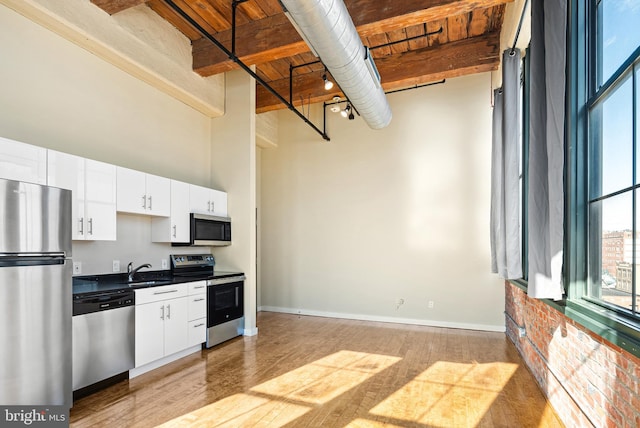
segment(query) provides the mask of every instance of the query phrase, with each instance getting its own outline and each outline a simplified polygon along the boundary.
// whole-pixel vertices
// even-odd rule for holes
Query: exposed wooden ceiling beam
[[[381,8],[379,0],[344,0],[361,37],[397,30],[409,26],[442,19],[452,16],[471,12],[476,9],[488,8],[509,2],[514,0],[408,0],[388,2]],[[259,64],[309,51],[306,45],[283,14],[279,14],[236,27],[236,53],[245,64]],[[208,40],[203,38],[193,42],[193,70],[204,76],[208,76],[231,70],[238,67]],[[213,35],[226,46],[231,47],[231,29]]]
[[[146,2],[146,0],[91,0],[92,3],[102,9],[110,15],[112,15],[119,12]]]
[[[495,32],[483,36],[466,39],[442,45],[434,46],[384,57],[375,61],[381,76],[384,90],[388,91],[460,76],[489,71],[497,69],[500,60],[499,49],[499,33]],[[327,99],[334,95],[340,95],[338,91],[328,93],[324,90],[321,77],[323,70],[294,77],[294,86],[293,101],[296,106],[301,104],[301,95],[305,102],[317,103]],[[260,113],[285,108],[276,98],[260,85],[257,85],[257,93],[256,112]],[[289,91],[289,78],[272,81],[270,85],[287,99]]]

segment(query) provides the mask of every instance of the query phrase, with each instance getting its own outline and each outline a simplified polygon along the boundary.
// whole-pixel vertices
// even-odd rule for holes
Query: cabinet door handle
[[[176,238],[177,236],[177,226],[175,225],[173,225],[173,237]]]
[[[208,201],[208,207],[207,211],[209,211],[210,213],[211,209],[211,201]]]
[[[145,209],[146,209],[146,197],[144,194],[142,197],[142,208]]]
[[[201,286],[195,286],[192,288],[197,289],[201,289],[206,287],[203,285],[199,285]]]
[[[149,204],[148,209],[151,210],[152,210],[152,196],[148,196],[148,200]]]
[[[194,325],[194,329],[195,328],[199,327],[204,326],[204,323],[199,323],[201,324]]]
[[[91,235],[93,234],[93,220],[94,219],[90,218],[88,220],[88,234]]]
[[[164,310],[164,304],[161,308],[161,314],[160,319],[163,320],[165,319]]]
[[[152,294],[157,295],[165,294],[169,293],[178,292],[178,290],[176,289],[172,289],[174,290],[170,290],[158,292],[155,292]]]
[[[202,301],[206,299],[203,298],[197,298],[199,299],[194,299],[194,302]]]
[[[80,235],[84,235],[84,226],[83,228],[84,223],[84,219],[82,216],[79,220],[79,233]]]
[[[168,304],[167,307],[167,317],[165,318],[170,319],[170,304]]]
[[[213,200],[211,203],[211,211],[214,212],[215,212],[215,203]]]

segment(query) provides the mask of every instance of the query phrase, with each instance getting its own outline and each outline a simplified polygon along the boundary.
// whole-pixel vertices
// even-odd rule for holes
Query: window
[[[581,176],[586,182],[587,271],[586,289],[583,295],[589,301],[608,308],[618,313],[640,319],[640,201],[640,32],[637,27],[640,20],[640,2],[608,0],[586,2],[582,17],[588,25],[580,28],[590,28],[594,37],[579,34],[586,56],[587,69],[577,71],[578,79],[585,83],[585,92],[576,109],[584,112],[579,120],[585,123],[585,133],[578,140],[586,154]],[[569,263],[578,263],[575,259]]]

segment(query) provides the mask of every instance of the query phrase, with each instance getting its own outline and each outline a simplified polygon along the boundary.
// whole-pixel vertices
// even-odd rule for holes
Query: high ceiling
[[[465,75],[496,70],[499,64],[499,41],[506,3],[513,0],[344,0],[364,44],[370,47],[386,91],[401,89]],[[237,5],[235,46],[237,55],[246,65],[256,64],[257,74],[288,100],[290,82],[289,78],[290,66],[294,66],[293,81],[294,104],[328,101],[340,93],[336,87],[331,91],[324,91],[322,77],[324,70],[321,63],[297,67],[317,60],[285,16],[278,0],[248,0]],[[192,41],[193,70],[204,77],[240,68],[208,39],[203,36],[162,0],[90,0],[108,13],[113,14],[144,3],[159,15],[173,25]],[[172,0],[212,36],[230,50],[232,35],[232,0]],[[286,108],[272,94],[258,84],[256,106],[257,113]]]

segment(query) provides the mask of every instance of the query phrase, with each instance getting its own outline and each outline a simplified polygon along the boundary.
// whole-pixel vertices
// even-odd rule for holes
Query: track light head
[[[351,119],[352,120],[354,116],[353,115],[352,109],[350,103],[347,103],[347,104],[344,110],[341,111],[341,113],[342,117]]]
[[[324,89],[326,90],[330,90],[333,88],[334,84],[331,80],[328,79],[326,74],[327,73],[323,74],[324,85]]]

